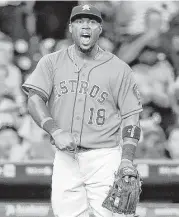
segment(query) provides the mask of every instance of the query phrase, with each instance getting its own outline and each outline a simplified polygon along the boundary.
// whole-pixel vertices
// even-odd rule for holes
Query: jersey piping
[[[45,91],[39,87],[35,86],[31,84],[26,84],[21,86],[24,88],[22,88],[25,93],[28,94],[29,92],[30,87],[32,89],[37,90],[43,93],[47,99],[47,101],[49,97],[48,93],[45,92],[47,91]]]
[[[123,115],[122,116],[123,119],[127,117],[140,112],[144,110],[141,108],[140,109],[134,110],[131,112],[127,113]]]
[[[79,83],[80,73],[83,67],[82,67],[78,73],[77,71],[78,75],[78,80],[76,90],[74,104],[73,108],[72,123],[71,128],[71,132],[73,131],[73,127],[74,119],[75,118],[74,115],[76,103],[77,96],[78,94],[78,90],[77,92],[79,85]],[[85,96],[85,100],[83,108],[83,116],[81,126],[81,131],[79,136],[80,138],[80,145],[81,143],[82,135],[84,123],[84,115],[86,110],[86,106],[87,94]],[[99,63],[91,68],[89,72],[88,73],[87,81],[89,81],[89,79],[91,71],[100,66],[111,60],[114,56],[112,54],[108,59],[103,61],[104,62]],[[69,57],[73,63],[74,64],[75,64],[73,60],[70,56],[69,52],[69,48],[67,52]]]
[[[81,70],[81,68],[79,72],[77,72],[78,74],[77,86],[76,87],[75,98],[73,108],[72,115],[71,128],[71,132],[72,134],[74,120],[74,116],[76,101],[77,97],[77,93],[79,85],[79,80],[80,74],[79,74]],[[67,49],[67,52],[68,56],[72,62],[74,64],[75,64],[73,60],[69,54],[69,49]]]

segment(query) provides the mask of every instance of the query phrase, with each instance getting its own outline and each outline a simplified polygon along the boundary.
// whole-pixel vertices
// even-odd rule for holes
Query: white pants
[[[121,148],[117,147],[114,148],[109,148],[92,150],[83,152],[76,154],[76,157],[74,159],[74,154],[69,154],[62,151],[57,151],[54,162],[52,181],[52,206],[55,217],[88,217],[92,216],[97,217],[121,217],[125,215],[114,214],[101,206],[109,190],[109,186],[113,184],[114,178],[114,174],[120,164],[121,158]],[[92,212],[93,215],[89,214]]]

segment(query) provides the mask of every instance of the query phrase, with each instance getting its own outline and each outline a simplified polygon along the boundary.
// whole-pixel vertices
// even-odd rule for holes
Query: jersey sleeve
[[[52,64],[48,56],[45,56],[41,58],[37,65],[35,69],[29,76],[25,82],[22,86],[23,91],[27,94],[28,94],[30,89],[33,89],[41,92],[44,97],[48,100],[52,90],[53,85],[52,82],[53,78],[52,75],[53,69]]]
[[[119,90],[118,101],[118,105],[120,110],[121,116],[123,119],[129,116],[134,114],[139,113],[143,110],[141,101],[140,94],[138,87],[135,81],[132,69],[127,65],[126,65],[123,79]]]

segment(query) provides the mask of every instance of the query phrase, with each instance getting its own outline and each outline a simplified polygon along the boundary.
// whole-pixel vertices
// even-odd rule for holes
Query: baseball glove
[[[115,178],[114,183],[111,187],[106,198],[103,203],[102,206],[114,213],[125,214],[125,215],[130,214],[135,214],[136,209],[139,198],[141,191],[141,186],[142,182],[140,178],[139,174],[136,168],[126,167],[124,167],[119,170],[117,174],[115,174]],[[124,181],[126,176],[128,176],[128,182]]]

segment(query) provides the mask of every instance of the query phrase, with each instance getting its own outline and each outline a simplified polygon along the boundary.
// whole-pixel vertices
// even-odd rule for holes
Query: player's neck
[[[99,51],[99,48],[97,44],[96,44],[91,51],[87,52],[82,52],[75,44],[75,51],[78,57],[82,60],[94,60],[97,55]]]

